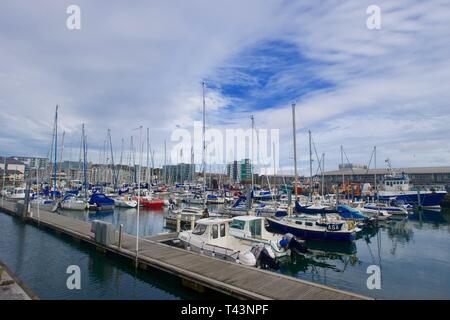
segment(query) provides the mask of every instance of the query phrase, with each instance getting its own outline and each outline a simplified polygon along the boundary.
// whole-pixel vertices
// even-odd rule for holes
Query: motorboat
[[[265,220],[263,217],[251,216],[241,216],[237,217],[234,217],[229,225],[229,234],[239,239],[247,241],[256,244],[262,244],[270,246],[270,247],[274,253],[275,257],[279,258],[290,254],[291,249],[301,253],[306,253],[307,250],[302,241],[298,240],[292,235],[288,234],[283,236],[268,232],[265,227]]]
[[[238,238],[229,233],[231,219],[217,218],[206,218],[198,220],[195,229],[191,231],[183,231],[178,234],[178,238],[187,250],[191,250],[203,254],[236,262],[248,266],[257,266],[277,268],[278,264],[276,260],[275,254],[269,245],[262,243],[255,244],[254,242]]]
[[[15,187],[6,195],[7,197],[8,198],[12,200],[24,200],[25,198],[25,188],[21,187]]]
[[[129,195],[117,198],[114,199],[114,203],[115,207],[124,208],[136,208],[137,206],[137,201],[132,199],[131,196],[127,196]]]
[[[393,206],[383,203],[367,203],[362,206],[361,211],[366,212],[376,213],[379,211],[384,211],[392,215],[408,215],[408,210],[403,207]]]

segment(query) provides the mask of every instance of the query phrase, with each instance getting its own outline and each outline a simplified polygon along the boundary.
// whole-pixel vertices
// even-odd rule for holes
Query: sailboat
[[[61,209],[74,210],[85,210],[89,208],[89,205],[86,199],[88,198],[87,195],[88,182],[87,181],[87,145],[86,140],[85,127],[82,123],[82,142],[83,164],[83,174],[84,178],[83,183],[84,196],[77,196],[74,194],[67,194],[59,204]]]
[[[271,229],[283,234],[290,233],[302,239],[317,239],[326,240],[347,241],[351,241],[355,240],[357,231],[359,231],[354,222],[343,220],[339,215],[314,215],[298,214],[296,215],[289,215],[281,218],[273,217],[267,217],[266,219]],[[298,178],[297,171],[296,135],[295,116],[295,102],[292,106],[293,132],[294,152],[295,186]],[[295,201],[298,201],[297,196],[297,191],[295,188]]]

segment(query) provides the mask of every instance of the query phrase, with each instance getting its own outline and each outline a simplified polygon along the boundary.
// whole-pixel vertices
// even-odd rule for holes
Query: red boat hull
[[[162,200],[151,200],[141,199],[141,203],[143,207],[150,208],[163,208],[164,206],[164,201]]]

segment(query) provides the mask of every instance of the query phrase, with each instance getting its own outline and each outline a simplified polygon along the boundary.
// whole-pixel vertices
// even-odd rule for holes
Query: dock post
[[[195,224],[195,216],[196,215],[192,214],[191,219],[191,230],[194,230]]]
[[[177,214],[176,217],[176,232],[179,233],[181,229],[181,214]]]
[[[118,246],[119,250],[121,250],[122,244],[122,236],[123,228],[123,224],[120,224],[119,229],[119,239]]]
[[[25,197],[24,201],[24,205],[22,214],[22,218],[26,219],[28,216],[30,212],[30,194],[31,184],[31,180],[28,179],[26,182]]]

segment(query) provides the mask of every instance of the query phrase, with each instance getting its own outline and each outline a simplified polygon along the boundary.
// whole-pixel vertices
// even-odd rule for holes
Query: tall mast
[[[142,126],[140,126],[139,129],[140,133],[139,134],[139,157],[138,178],[138,196],[137,211],[136,220],[137,218],[136,229],[136,264],[137,266],[138,259],[138,255],[139,235],[139,225],[140,205],[140,200],[141,196],[140,191],[141,173],[142,155],[143,151],[142,136]]]
[[[377,184],[377,176],[376,171],[377,167],[376,162],[376,146],[374,146],[374,167],[375,169],[374,176],[375,192],[377,197],[377,201],[378,201],[378,197]]]
[[[155,170],[154,169],[154,157],[155,151],[154,148],[151,152],[151,164],[150,181],[152,185],[153,183],[153,179]]]
[[[341,161],[342,177],[342,189],[344,193],[344,197],[345,195],[345,185],[344,170],[343,153],[343,147],[341,144]]]
[[[117,178],[117,182],[121,181],[118,179],[121,178],[121,174],[123,158],[124,141],[123,137],[121,140],[121,146],[120,161],[120,165],[118,171]]]
[[[294,152],[294,176],[295,174],[294,180],[295,184],[294,188],[295,192],[295,202],[297,199],[297,195],[298,197],[297,190],[298,177],[297,166],[297,152],[296,147],[297,149],[296,136],[296,126],[295,105],[296,107],[295,103],[292,103],[292,110],[293,128],[293,132]]]
[[[60,186],[61,186],[61,174],[62,170],[63,154],[64,147],[65,131],[63,131],[61,143],[60,159],[59,170],[59,177],[58,181]]]
[[[83,140],[82,138],[83,144],[83,167],[84,183],[83,181],[84,189],[84,196],[86,200],[87,198],[87,190],[88,186],[87,177],[87,150],[86,141],[85,126],[83,122],[82,127],[82,134]]]
[[[310,197],[312,198],[313,187],[312,180],[312,161],[313,163],[312,154],[312,143],[311,132],[312,131],[308,130],[309,140],[309,158],[310,166],[309,164],[310,170]]]
[[[203,189],[204,193],[206,190],[206,168],[205,170],[206,164],[206,144],[205,140],[206,128],[206,118],[205,114],[206,110],[205,101],[205,82],[203,82],[202,85],[203,106],[203,125],[202,129],[203,145]],[[205,193],[203,197],[204,199],[204,208],[206,208],[206,195]]]
[[[56,105],[55,117],[54,132],[54,141],[55,139],[54,148],[54,177],[53,181],[54,181],[53,185],[54,189],[53,197],[55,200],[56,196],[56,192],[57,188],[56,182],[57,178],[57,133],[58,135],[57,129],[58,109],[58,105]]]
[[[135,159],[135,153],[133,141],[133,136],[131,136],[131,155],[133,163],[133,183],[136,183],[136,170],[135,166],[136,168]]]
[[[166,140],[164,140],[164,171],[163,169],[164,173],[164,184],[167,185],[167,149]]]
[[[117,176],[115,171],[115,167],[113,153],[113,148],[112,143],[111,132],[109,128],[108,130],[108,136],[110,148],[111,158],[112,170],[113,180],[114,190],[117,189]]]
[[[146,156],[147,169],[146,174],[146,181],[149,185],[150,183],[150,170],[149,153],[150,152],[149,147],[149,129],[147,126],[147,130],[146,143],[147,141]]]
[[[325,153],[322,153],[322,196],[324,196],[324,167]]]
[[[190,175],[190,182],[192,185],[194,178],[195,165],[194,162],[194,155],[193,146],[191,146],[191,158]]]
[[[254,189],[254,182],[253,169],[252,162],[254,162],[254,117],[252,114],[250,118],[251,118],[252,135],[252,139],[251,143],[252,145],[251,160],[252,161],[250,164],[252,187],[252,193]]]

